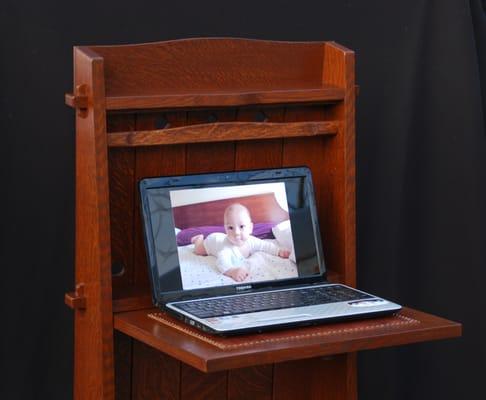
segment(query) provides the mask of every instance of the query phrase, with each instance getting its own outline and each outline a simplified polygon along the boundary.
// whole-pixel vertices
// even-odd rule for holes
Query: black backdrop
[[[133,43],[202,36],[230,36],[282,40],[334,40],[356,51],[357,81],[361,86],[357,110],[357,158],[358,276],[359,286],[404,304],[464,323],[463,338],[366,352],[359,354],[359,399],[483,398],[486,369],[485,281],[486,273],[486,165],[485,105],[486,21],[484,0],[338,1],[209,2],[113,1],[88,2],[2,0],[0,7],[1,58],[0,71],[1,220],[1,289],[0,399],[70,399],[72,388],[72,312],[63,305],[63,293],[73,288],[74,165],[74,112],[63,105],[63,94],[72,88],[72,45]]]

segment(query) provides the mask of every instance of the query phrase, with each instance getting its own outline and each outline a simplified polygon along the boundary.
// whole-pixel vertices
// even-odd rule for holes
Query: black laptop
[[[377,316],[394,313],[401,309],[400,305],[344,285],[326,282],[325,249],[321,241],[311,174],[307,167],[286,168],[150,178],[140,180],[141,203],[144,225],[144,233],[154,304],[189,324],[207,332],[224,335],[261,331],[291,326],[315,324],[329,321]]]

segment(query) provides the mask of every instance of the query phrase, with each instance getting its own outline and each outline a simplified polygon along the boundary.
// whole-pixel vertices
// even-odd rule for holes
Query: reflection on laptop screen
[[[263,179],[232,179],[221,183],[216,174],[193,176],[195,182],[207,176],[215,178],[202,183],[191,184],[191,177],[182,177],[176,180],[155,178],[144,180],[148,188],[142,190],[142,203],[144,214],[147,245],[154,283],[159,292],[223,287],[261,282],[278,281],[320,275],[318,243],[316,236],[315,211],[309,192],[311,188],[305,177],[293,176],[270,179],[264,173]]]

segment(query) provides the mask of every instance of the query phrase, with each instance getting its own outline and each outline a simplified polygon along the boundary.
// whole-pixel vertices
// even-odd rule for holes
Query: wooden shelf
[[[141,95],[126,95],[106,96],[105,110],[109,111],[143,109],[166,109],[211,107],[280,104],[319,103],[334,103],[344,100],[344,89],[332,86],[306,88],[302,87],[274,90],[231,90],[220,92],[187,92]],[[65,104],[71,107],[84,107],[88,104],[86,96],[77,96],[68,92],[65,97]]]
[[[133,131],[112,133],[108,135],[108,147],[127,147],[171,144],[202,143],[264,139],[317,136],[337,134],[340,124],[336,121],[310,121],[308,122],[278,123],[261,122],[223,122],[191,125],[182,127],[142,131]]]
[[[114,314],[114,328],[133,338],[184,362],[204,372],[211,372],[321,356],[325,356],[364,350],[461,336],[461,325],[447,320],[408,308],[405,308],[396,315],[387,317],[298,328],[226,338],[209,335],[182,323],[157,309],[150,309]]]
[[[138,181],[145,177],[286,167],[307,165],[312,171],[320,230],[325,240],[326,264],[334,269],[328,273],[329,281],[356,286],[355,133],[355,102],[356,96],[354,52],[334,42],[279,42],[230,38],[197,38],[154,43],[116,46],[83,46],[74,48],[74,79],[72,93],[66,94],[65,103],[76,109],[76,202],[75,287],[64,298],[75,314],[74,359],[74,398],[78,400],[160,398],[161,393],[171,398],[275,398],[320,398],[324,394],[328,400],[353,400],[357,398],[356,351],[459,336],[462,332],[460,324],[405,308],[397,316],[290,329],[225,339],[207,335],[163,314],[152,306],[139,207]]]
[[[312,102],[323,103],[340,101],[344,99],[344,89],[333,86],[323,86],[321,87],[298,87],[274,90],[264,90],[260,89],[248,90],[248,88],[223,91],[219,92],[212,92],[208,91],[196,92],[187,91],[186,92],[157,94],[145,95],[128,95],[106,96],[106,110],[155,109],[173,108],[239,106],[261,104],[285,104]]]

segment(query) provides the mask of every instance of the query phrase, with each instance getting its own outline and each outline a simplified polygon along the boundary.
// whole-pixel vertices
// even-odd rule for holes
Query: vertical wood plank
[[[322,76],[322,83],[338,86],[345,90],[345,96],[343,101],[326,109],[327,118],[341,121],[341,128],[334,140],[326,147],[327,161],[326,168],[334,167],[333,173],[328,178],[334,181],[334,189],[330,196],[330,208],[332,212],[329,216],[330,223],[337,235],[331,243],[333,262],[339,263],[341,267],[339,272],[344,276],[344,282],[352,286],[356,286],[356,201],[355,182],[356,178],[355,167],[355,102],[356,98],[355,89],[355,63],[354,52],[335,43],[327,42],[324,48],[324,58]],[[357,353],[350,353],[342,357],[346,357],[346,369],[343,373],[346,377],[347,399],[357,399]]]
[[[236,143],[236,154],[235,169],[239,170],[246,169],[271,168],[281,167],[282,163],[282,149],[283,143],[282,139],[270,139],[272,140],[252,141],[245,141]],[[284,108],[243,108],[238,110],[237,117],[237,121],[257,121],[282,122],[284,117]]]
[[[112,273],[113,289],[125,287],[132,283],[134,274],[133,257],[134,198],[135,194],[134,187],[135,152],[133,149],[111,148],[108,154],[109,171],[110,209],[111,241]],[[133,114],[118,114],[107,116],[107,132],[117,132],[135,129],[135,118]]]
[[[108,170],[106,126],[103,59],[86,48],[75,48],[74,55],[74,87],[85,85],[89,101],[89,106],[85,115],[76,114],[76,170],[75,275],[76,283],[83,283],[85,287],[85,295],[88,300],[86,310],[75,310],[74,367],[74,400],[114,399],[113,326],[110,239]]]
[[[294,361],[275,364],[274,375],[274,391],[273,400],[279,400],[307,399],[312,400],[339,400],[350,399],[345,379],[346,375],[347,361],[345,354],[328,359],[326,358],[318,358]]]
[[[356,210],[355,187],[355,69],[354,52],[331,42],[325,44],[322,82],[326,84],[331,84],[345,89],[345,97],[343,101],[327,109],[326,113],[328,118],[340,120],[342,124],[340,130],[328,149],[329,154],[334,155],[333,163],[335,170],[336,190],[337,196],[334,201],[335,215],[339,215],[340,221],[334,224],[341,229],[337,233],[340,237],[340,246],[336,242],[336,248],[343,263],[342,270],[346,284],[356,286]]]
[[[225,371],[210,373],[204,373],[192,367],[182,363],[181,378],[181,400],[204,400],[208,399],[215,400],[227,400],[227,372]]]
[[[346,377],[347,397],[349,400],[353,400],[358,399],[358,390],[357,385],[358,387],[357,376],[357,351],[352,353],[347,353],[342,356],[345,356],[347,360],[346,367],[346,373],[345,371]]]
[[[325,232],[326,223],[323,200],[325,199],[325,193],[333,189],[332,187],[327,185],[327,181],[326,176],[331,172],[324,168],[325,142],[329,138],[316,136],[317,137],[299,138],[292,138],[284,139],[283,150],[283,166],[308,166],[312,171],[317,207],[321,229]],[[325,115],[323,106],[298,106],[287,108],[285,112],[285,121],[289,122],[315,120],[325,120]]]
[[[115,370],[115,400],[130,400],[132,388],[131,386],[132,364],[132,339],[129,337],[115,330],[114,335]]]
[[[180,386],[181,362],[159,351],[134,340],[133,359],[133,372],[132,395],[132,400],[180,400]]]
[[[234,162],[235,146],[233,142],[223,142],[219,143],[209,143],[187,144],[186,172],[187,174],[203,172],[230,171],[234,170]],[[187,119],[188,124],[196,124],[220,121],[221,122],[234,121],[235,117],[235,110],[215,110],[213,111],[196,111],[188,112]]]
[[[134,263],[135,267],[134,282],[137,287],[147,287],[147,291],[149,284],[148,271],[144,241],[142,231],[142,227],[140,211],[140,201],[138,193],[138,182],[141,178],[148,177],[168,175],[177,175],[184,174],[185,170],[186,149],[186,145],[171,145],[167,146],[161,146],[136,149],[135,170],[135,184],[136,188],[135,207]],[[172,127],[184,125],[186,120],[186,112],[176,112],[174,113],[159,113],[137,114],[136,123],[136,129],[139,130],[160,128],[168,124]]]
[[[228,400],[244,400],[248,399],[257,400],[271,400],[273,393],[273,365],[263,365],[254,367],[237,369],[229,371],[228,380]]]
[[[338,172],[343,159],[342,150],[336,144],[335,137],[314,137],[312,138],[293,138],[284,140],[284,165],[305,165],[311,168],[315,190],[316,201],[323,246],[326,268],[337,272],[344,277],[345,269],[344,249],[345,243],[344,230],[344,203],[345,199],[343,185],[343,176]],[[315,107],[293,107],[286,110],[285,121],[316,120],[322,120],[326,118],[326,110],[324,106]]]

